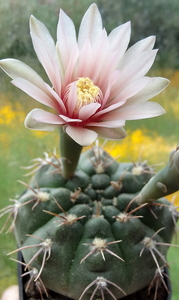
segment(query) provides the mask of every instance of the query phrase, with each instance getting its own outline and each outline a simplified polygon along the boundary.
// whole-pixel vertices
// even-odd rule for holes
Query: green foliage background
[[[131,44],[149,35],[157,35],[156,47],[160,49],[160,53],[158,57],[158,64],[163,67],[175,68],[179,67],[179,22],[178,18],[179,6],[179,0],[102,0],[95,0],[103,17],[104,25],[108,31],[130,19],[132,23],[132,31]],[[93,0],[5,0],[0,0],[0,58],[9,57],[17,57],[26,55],[34,57],[34,53],[29,34],[29,27],[28,23],[29,17],[32,14],[46,24],[55,39],[55,32],[58,19],[59,9],[62,8],[74,21],[77,28],[78,28],[82,16]]]

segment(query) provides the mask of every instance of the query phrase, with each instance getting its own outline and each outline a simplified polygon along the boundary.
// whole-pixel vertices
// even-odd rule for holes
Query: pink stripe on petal
[[[108,84],[109,77],[115,72],[118,71],[118,72],[120,71],[116,70],[117,66],[117,62],[118,54],[117,52],[110,54],[103,65],[101,70],[100,75],[97,80],[96,83],[101,89],[104,92],[105,89],[106,91],[106,87]]]
[[[57,92],[52,89],[54,88],[51,88],[47,83],[46,86],[51,95],[56,99],[59,105],[59,109],[57,110],[59,114],[66,114],[66,108],[64,103],[57,93],[55,93]]]
[[[96,139],[98,135],[95,131],[85,128],[76,126],[78,127],[67,126],[66,129],[66,133],[75,141],[80,145],[83,146],[88,146],[92,144]]]
[[[78,46],[76,43],[74,47],[72,50],[71,56],[69,58],[68,65],[65,71],[64,87],[65,87],[73,81],[74,81],[74,78],[76,78],[77,68],[77,62],[79,55],[79,51]]]
[[[101,109],[103,109],[110,95],[110,85],[108,85],[107,89],[104,96],[102,100],[102,104]]]
[[[40,89],[36,86],[30,82],[22,78],[19,78],[12,80],[12,82],[14,85],[22,90],[30,96],[39,102],[50,107],[56,109],[54,110],[58,110],[58,104],[56,100],[52,98],[49,97],[44,91]]]
[[[91,116],[95,114],[96,111],[100,108],[101,104],[97,103],[93,103],[86,105],[82,107],[81,108],[79,111],[79,118],[84,121],[91,117]]]
[[[67,90],[66,93],[65,97],[67,98],[64,98],[65,104],[67,108],[68,112],[68,116],[71,117],[74,113],[75,108],[77,100],[77,89],[76,82],[74,82],[70,84],[68,88],[69,88],[69,93]]]
[[[106,60],[108,57],[109,42],[108,40],[106,30],[105,32],[104,28],[99,37],[98,40],[93,48],[93,54],[91,66],[91,72],[90,77],[93,81],[97,82],[100,72],[102,72],[103,68],[105,68]]]
[[[109,100],[111,99],[111,90],[113,86],[116,82],[119,77],[119,71],[117,70],[113,72],[109,77],[107,89],[104,95],[102,102],[102,110],[108,101]]]
[[[122,100],[124,101],[121,101],[117,103],[110,105],[106,108],[105,108],[102,110],[101,110],[95,114],[95,118],[97,118],[105,114],[112,113],[110,112],[117,109],[124,104],[126,100]]]
[[[78,68],[77,75],[79,77],[90,77],[91,64],[92,56],[92,50],[91,45],[89,41],[90,40],[86,40],[86,41],[80,51],[79,56]]]

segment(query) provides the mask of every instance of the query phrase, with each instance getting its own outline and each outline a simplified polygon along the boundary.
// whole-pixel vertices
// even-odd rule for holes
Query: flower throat
[[[91,80],[87,77],[82,77],[78,79],[76,83],[77,89],[77,98],[75,110],[78,110],[83,106],[93,103],[99,102],[100,98],[102,97],[102,93],[99,87],[95,85],[94,84],[92,80]]]

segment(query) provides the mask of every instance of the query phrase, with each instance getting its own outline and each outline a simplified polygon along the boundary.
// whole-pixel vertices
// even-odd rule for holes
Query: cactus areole
[[[158,280],[164,285],[164,289],[169,292],[164,280],[165,275],[164,268],[167,264],[166,254],[171,242],[178,218],[178,212],[172,203],[166,200],[165,196],[178,190],[179,186],[179,148],[171,153],[168,165],[153,177],[151,168],[145,163],[119,163],[100,147],[97,143],[86,151],[82,151],[84,146],[90,146],[99,137],[106,139],[117,140],[124,138],[126,134],[123,128],[126,120],[154,117],[164,113],[163,109],[158,103],[147,101],[163,90],[169,84],[167,79],[158,77],[152,78],[145,76],[153,63],[156,53],[153,49],[155,40],[153,36],[140,41],[127,50],[130,37],[130,22],[117,27],[108,35],[103,27],[100,13],[96,5],[92,4],[83,17],[77,39],[74,25],[71,19],[61,10],[57,30],[57,41],[56,46],[46,26],[32,16],[30,20],[30,29],[33,45],[38,57],[53,85],[46,84],[41,77],[27,65],[15,59],[4,59],[0,61],[1,68],[13,79],[12,83],[37,100],[54,110],[56,114],[40,109],[33,109],[25,118],[25,126],[31,129],[51,131],[58,127],[60,131],[60,158],[54,154],[50,157],[46,154],[44,159],[36,159],[34,176],[28,184],[21,182],[26,188],[22,195],[10,205],[1,210],[1,216],[9,212],[13,219],[9,231],[13,229],[19,248],[9,253],[22,252],[25,262],[20,262],[25,268],[23,276],[30,276],[25,287],[25,292],[31,296],[32,287],[39,292],[38,298],[51,298],[51,292],[57,293],[60,299],[64,296],[74,300],[116,300],[148,287],[148,294],[154,284],[157,294]]]

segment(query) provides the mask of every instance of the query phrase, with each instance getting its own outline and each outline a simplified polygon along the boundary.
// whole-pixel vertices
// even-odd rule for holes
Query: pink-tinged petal
[[[88,119],[95,114],[96,111],[100,108],[101,104],[97,103],[92,103],[81,107],[81,109],[80,109],[78,114],[80,119],[84,121]]]
[[[95,131],[86,128],[75,126],[77,127],[73,127],[69,125],[66,128],[66,133],[75,141],[80,145],[83,146],[88,146],[92,144],[96,139],[98,135]],[[73,149],[72,150],[73,152]]]
[[[135,58],[137,56],[141,53],[147,51],[152,50],[154,46],[156,38],[154,37],[156,36],[150,36],[146,38],[139,41],[129,48],[124,55],[118,67],[123,68],[123,66],[132,62]]]
[[[102,22],[101,15],[96,4],[92,4],[86,12],[82,20],[80,25],[78,39],[79,47],[81,48],[87,39],[89,39],[92,46],[97,42],[98,38],[101,33],[102,29]]]
[[[35,36],[31,35],[33,40],[34,48],[38,57],[38,58],[45,70],[48,76],[48,77],[52,84],[55,90],[60,94],[61,92],[61,79],[59,71],[57,62],[57,58],[52,62],[50,59],[48,54],[41,40]]]
[[[110,95],[111,88],[110,84],[108,84],[107,89],[104,96],[102,100],[102,104],[101,108],[102,110],[105,106],[108,99]]]
[[[72,20],[65,14],[63,10],[60,10],[59,20],[57,28],[57,45],[59,52],[60,56],[60,60],[63,66],[64,70],[66,69],[69,61],[69,57],[70,57],[74,47],[76,43],[76,32],[74,24]]]
[[[118,55],[117,51],[113,53],[105,59],[105,62],[102,67],[100,74],[100,77],[99,75],[96,81],[96,84],[100,87],[103,92],[103,94],[106,89],[107,84],[108,85],[109,78],[115,71],[119,72],[119,70],[116,70],[117,61],[118,59]]]
[[[30,22],[30,31],[33,44],[36,53],[38,58],[45,70],[50,80],[54,86],[56,90],[57,90],[59,94],[61,89],[60,83],[60,79],[59,72],[57,66],[57,62],[56,49],[54,41],[51,35],[45,25],[34,17],[32,16],[31,15]]]
[[[91,71],[90,78],[97,83],[98,77],[100,77],[100,73],[103,73],[103,70],[105,73],[106,64],[106,60],[108,57],[109,42],[107,36],[105,29],[101,32],[101,33],[98,39],[93,48],[93,54],[91,66]]]
[[[30,82],[45,92],[46,92],[46,89],[45,84],[42,78],[31,68],[27,65],[20,61],[15,59],[4,59],[0,61],[0,66],[7,74],[9,76],[13,79],[20,78],[22,78]]]
[[[95,114],[95,118],[98,118],[105,114],[111,113],[111,111],[113,111],[117,109],[123,105],[126,101],[127,100],[125,100],[121,101],[121,102],[110,105],[106,108],[105,108],[102,110],[101,110]]]
[[[124,89],[121,89],[120,93],[111,101],[109,101],[110,104],[114,104],[120,102],[129,98],[133,96],[139,92],[152,82],[152,78],[148,77],[143,77],[129,83]]]
[[[125,125],[125,120],[118,119],[114,120],[110,120],[110,116],[109,118],[104,118],[106,117],[99,119],[99,121],[97,122],[91,122],[87,123],[87,126],[90,127],[103,127],[116,128],[121,127]],[[109,113],[108,115],[110,115]]]
[[[72,50],[73,50],[70,57],[69,58],[68,65],[65,72],[64,87],[65,87],[76,79],[77,67],[77,63],[79,56],[79,51],[78,46],[76,43],[74,47]],[[61,91],[64,92],[64,91],[65,90]]]
[[[35,108],[37,109],[33,109],[30,113],[32,118],[36,121],[43,122],[48,124],[61,125],[65,124],[64,120],[58,115],[56,115],[50,112],[46,111],[45,111],[42,109]]]
[[[53,114],[40,109],[34,109],[27,115],[24,123],[26,128],[37,130],[48,131],[52,131],[57,127],[62,126],[64,123],[59,116]]]
[[[111,94],[111,90],[113,86],[119,78],[119,71],[117,70],[115,71],[109,76],[107,88],[104,95],[102,102],[102,110],[105,107],[106,103],[108,100],[109,98],[109,100],[112,99]],[[110,95],[110,99],[109,97]]]
[[[126,137],[126,133],[124,129],[122,127],[120,128],[107,128],[92,127],[92,128],[99,136],[100,137],[106,139],[113,140],[117,140],[122,139]]]
[[[63,115],[59,115],[60,118],[66,123],[74,123],[72,122],[77,123],[82,122],[82,120],[78,119],[69,118],[69,117]]]
[[[74,83],[71,83],[69,87],[69,92],[67,93],[66,91],[66,98],[64,98],[65,105],[66,105],[69,117],[71,117],[74,113],[75,108],[77,100],[77,89],[76,82],[72,82]]]
[[[89,41],[90,40],[86,40],[86,41],[82,47],[79,54],[78,70],[77,77],[90,77],[90,73],[92,61],[92,50],[91,45]]]
[[[55,100],[56,98],[57,104],[58,102],[58,106],[57,110],[59,114],[61,114],[59,113],[65,114],[67,113],[66,108],[63,101],[62,100],[56,92],[57,91],[53,91],[55,90],[47,84],[46,83],[46,87],[47,89],[50,93]]]
[[[16,86],[17,87],[22,90],[30,96],[39,102],[52,108],[53,108],[58,111],[58,102],[54,99],[49,97],[44,91],[40,89],[36,86],[30,82],[24,79],[20,78],[15,78],[17,79],[12,80],[12,84]]]
[[[159,104],[154,102],[149,101],[147,102],[137,103],[129,105],[124,106],[119,109],[117,109],[114,111],[110,113],[110,117],[114,117],[112,118],[117,119],[119,118],[125,120],[133,120],[149,118],[154,117],[161,115],[165,113],[165,110]]]
[[[164,78],[158,77],[153,77],[155,78],[151,78],[151,82],[144,88],[135,95],[129,99],[128,98],[127,104],[132,103],[137,103],[146,101],[154,97],[164,90],[168,85],[169,84],[169,80]]]
[[[139,78],[143,76],[148,72],[152,65],[156,56],[157,52],[157,50],[149,50],[151,51],[146,51],[137,56],[129,65],[128,63],[125,65],[123,70],[121,70],[121,84],[125,82],[127,83],[128,82],[131,80],[133,80]]]
[[[109,35],[108,37],[109,41],[110,49],[111,52],[114,52],[118,50],[118,61],[121,59],[125,52],[128,46],[130,40],[131,30],[131,24],[132,23],[128,22],[124,24],[119,26],[113,30],[112,31]]]

